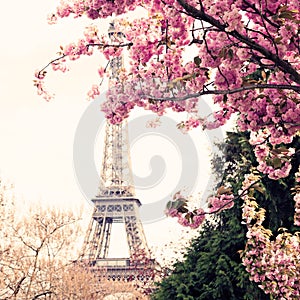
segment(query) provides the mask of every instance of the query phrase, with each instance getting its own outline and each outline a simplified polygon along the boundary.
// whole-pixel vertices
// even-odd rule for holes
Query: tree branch
[[[278,29],[279,29],[280,26],[277,24],[271,21],[266,15],[261,13],[256,7],[255,5],[250,3],[249,1],[245,0],[243,0],[243,4],[244,3],[256,13],[261,16],[261,18],[268,22],[269,24]]]
[[[300,74],[294,69],[290,63],[280,58],[275,54],[268,50],[264,47],[258,44],[250,38],[241,34],[238,31],[234,30],[228,32],[229,35],[244,43],[253,49],[259,52],[264,55],[266,59],[273,61],[278,67],[282,71],[291,75],[292,80],[300,84]],[[185,10],[186,14],[196,19],[205,21],[219,29],[225,33],[227,25],[223,24],[219,21],[213,17],[205,13],[203,9],[199,10],[196,8],[190,5],[184,0],[176,0]]]
[[[19,293],[19,291],[23,282],[26,278],[26,276],[23,276],[17,283],[16,287],[13,293],[14,297],[15,296]]]
[[[45,70],[46,69],[53,63],[62,59],[68,55],[63,54],[62,56],[61,54],[61,56],[57,58],[52,60],[38,72],[37,77],[39,78],[43,77],[42,74],[43,70],[44,72]]]
[[[34,296],[32,299],[33,300],[35,300],[41,297],[52,294],[54,293],[51,291],[46,291],[44,292],[43,292]]]
[[[292,90],[298,92],[300,92],[300,86],[291,85],[287,85],[265,84],[256,84],[258,85],[253,85],[245,86],[238,88],[226,90],[204,90],[198,93],[190,94],[180,97],[165,97],[157,98],[151,95],[143,95],[151,100],[164,101],[183,101],[188,99],[195,98],[205,95],[219,95],[232,94],[248,90],[259,89],[273,89],[284,90],[282,89]]]
[[[86,45],[87,50],[90,47],[101,47],[105,48],[110,47],[116,48],[129,46],[127,47],[129,47],[133,45],[133,43],[132,42],[128,42],[130,43],[111,45],[113,44],[95,43],[91,43]],[[54,63],[68,56],[67,54],[62,54],[61,56],[56,58],[52,60],[39,71],[37,75],[38,78],[42,79],[42,77],[44,77],[42,73],[53,63]]]
[[[127,47],[133,46],[133,43],[131,42],[127,42],[129,43],[119,44],[112,44],[96,43],[91,43],[86,45],[87,48],[92,47],[98,46],[101,47],[105,48],[110,47],[116,48]]]

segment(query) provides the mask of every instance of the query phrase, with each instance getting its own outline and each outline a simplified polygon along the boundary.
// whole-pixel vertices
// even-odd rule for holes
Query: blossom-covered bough
[[[251,141],[258,164],[257,170],[272,179],[279,180],[288,176],[291,169],[291,160],[295,154],[295,150],[287,146],[299,132],[300,126],[300,27],[300,7],[299,0],[134,0],[127,1],[115,0],[62,0],[56,12],[49,16],[49,22],[54,23],[60,18],[71,16],[78,17],[85,16],[101,24],[101,20],[112,16],[117,17],[114,24],[116,32],[122,32],[124,36],[120,40],[117,34],[113,41],[105,34],[101,35],[95,25],[86,28],[81,39],[71,44],[61,47],[60,56],[36,73],[35,83],[39,94],[49,101],[52,96],[44,88],[44,78],[49,67],[65,72],[67,60],[75,60],[85,55],[101,54],[109,61],[125,52],[130,66],[119,71],[118,81],[113,82],[102,109],[111,123],[118,123],[127,118],[133,107],[141,107],[161,115],[170,109],[176,112],[186,111],[189,116],[178,126],[187,129],[200,126],[209,130],[223,125],[234,115],[238,115],[237,124],[239,131],[251,131]],[[261,283],[263,289],[279,299],[299,299],[299,255],[294,251],[299,251],[299,236],[284,232],[274,241],[270,243],[268,234],[256,217],[257,226],[252,224],[253,215],[249,215],[256,203],[254,198],[249,199],[253,187],[246,187],[249,179],[245,178],[245,190],[238,195],[233,195],[228,187],[209,200],[210,208],[207,212],[200,208],[189,212],[181,196],[169,204],[168,215],[177,216],[183,225],[198,227],[203,221],[206,214],[213,213],[232,206],[236,197],[245,197],[244,217],[249,230],[249,242],[244,257],[244,262],[253,279]],[[204,95],[217,106],[213,118],[200,116],[197,108]],[[299,192],[295,186],[295,224],[299,226],[300,201]],[[145,18],[136,13],[135,18],[127,19],[125,13],[136,9],[141,6],[147,13]],[[94,98],[100,94],[102,87],[98,84],[94,84],[88,94],[88,98]],[[269,263],[279,254],[290,258],[289,264]],[[99,67],[99,83],[107,75],[107,64]],[[276,273],[285,274],[272,279],[269,275],[271,269]],[[255,246],[261,251],[253,261]],[[296,271],[291,271],[292,264]]]
[[[299,232],[296,232],[294,235],[288,232],[285,228],[281,228],[279,233],[276,238],[272,238],[272,231],[264,227],[263,223],[265,219],[265,210],[259,207],[253,196],[255,188],[251,187],[249,193],[243,196],[244,202],[243,213],[243,217],[248,229],[247,236],[247,240],[246,248],[243,254],[243,263],[250,274],[250,278],[259,284],[262,289],[276,299],[299,299],[300,295],[300,243]],[[250,174],[244,177],[243,188],[246,189],[255,182],[259,180],[259,175],[255,174]],[[299,226],[299,203],[298,208],[295,213],[295,224]],[[295,198],[299,196],[299,186],[296,192]],[[297,176],[297,181],[300,179]]]

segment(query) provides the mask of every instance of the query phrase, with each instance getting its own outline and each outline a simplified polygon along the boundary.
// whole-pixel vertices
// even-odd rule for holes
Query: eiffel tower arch
[[[85,237],[82,258],[95,268],[104,268],[108,278],[116,279],[143,278],[145,269],[149,270],[156,265],[154,261],[150,259],[150,253],[145,236],[142,223],[139,214],[140,200],[136,198],[131,166],[127,121],[126,120],[119,124],[111,124],[107,122],[105,130],[104,145],[104,150],[100,174],[100,181],[97,195],[91,200],[94,205],[94,211]],[[119,258],[114,258],[108,257],[110,242],[115,237],[111,235],[113,223],[121,223],[125,226],[125,230],[129,253],[129,257]],[[123,66],[122,57],[116,57],[110,63],[110,79],[118,79],[118,70]],[[115,32],[113,23],[110,25],[109,34],[112,43],[115,37],[121,38],[123,34]]]

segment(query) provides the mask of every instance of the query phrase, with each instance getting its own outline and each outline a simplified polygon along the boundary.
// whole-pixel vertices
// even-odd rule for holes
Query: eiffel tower
[[[113,125],[107,122],[105,131],[104,146],[104,151],[100,176],[100,181],[98,193],[95,198],[91,200],[95,208],[85,238],[82,258],[95,268],[105,268],[106,273],[108,278],[117,279],[126,279],[140,276],[143,277],[143,269],[148,268],[155,263],[150,258],[150,252],[146,240],[142,224],[139,215],[139,209],[141,202],[135,196],[135,191],[132,174],[128,136],[128,127],[126,120],[119,124]],[[113,223],[124,223],[127,240],[129,253],[129,257],[123,258],[109,258],[108,255],[110,243]],[[110,79],[118,79],[118,71],[123,66],[123,61],[122,57],[118,57],[111,60],[110,65]],[[109,36],[112,42],[119,41],[123,34],[115,31],[113,22],[109,29]],[[140,261],[136,261],[137,255],[142,255],[143,259]]]

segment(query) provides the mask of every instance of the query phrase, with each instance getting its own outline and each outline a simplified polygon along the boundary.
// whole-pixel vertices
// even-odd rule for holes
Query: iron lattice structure
[[[113,125],[107,122],[105,131],[104,148],[98,193],[95,198],[91,200],[95,207],[93,215],[86,234],[82,258],[95,268],[104,268],[108,278],[125,278],[142,276],[145,269],[149,271],[155,263],[150,259],[150,254],[143,228],[139,215],[139,208],[142,204],[135,196],[135,191],[131,167],[128,134],[128,126],[126,120],[121,123]],[[125,258],[108,258],[108,254],[113,223],[124,223],[129,253],[129,257]],[[110,78],[113,80],[118,79],[118,71],[123,66],[122,58],[118,57],[113,59],[110,63]],[[113,24],[110,25],[109,35],[113,43],[116,39],[122,38],[122,34],[115,32]],[[143,258],[139,262],[133,259],[141,254]]]

